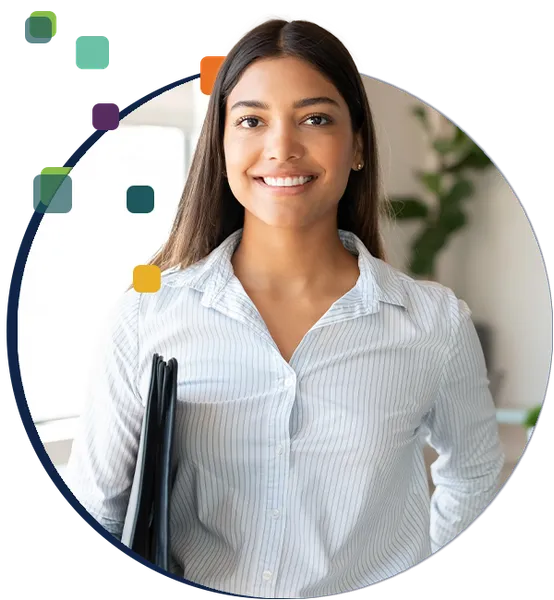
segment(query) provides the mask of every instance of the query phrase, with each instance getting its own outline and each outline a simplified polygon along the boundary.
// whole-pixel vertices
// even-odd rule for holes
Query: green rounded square
[[[107,38],[103,36],[82,36],[76,39],[76,63],[79,68],[84,69],[105,69],[109,64],[109,42]]]
[[[51,24],[51,37],[55,36],[57,29],[57,18],[54,12],[48,11],[35,11],[30,14],[31,19],[31,23],[34,17],[44,17],[50,20]],[[33,33],[31,34],[35,37]]]
[[[127,209],[132,213],[149,213],[153,211],[154,207],[154,192],[153,187],[141,185],[136,185],[134,186],[130,186],[127,191]]]

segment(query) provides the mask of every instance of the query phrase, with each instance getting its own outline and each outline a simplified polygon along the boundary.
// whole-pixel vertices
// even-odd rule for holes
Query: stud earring
[[[363,163],[358,163],[357,168],[358,172],[359,171],[363,168]]]

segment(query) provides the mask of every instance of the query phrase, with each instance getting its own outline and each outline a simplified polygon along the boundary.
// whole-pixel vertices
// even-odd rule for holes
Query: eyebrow
[[[339,103],[330,97],[324,96],[318,96],[320,97],[305,98],[297,101],[293,104],[293,108],[297,109],[319,104],[327,104],[341,108],[340,107]],[[255,100],[244,100],[236,102],[231,108],[231,111],[239,107],[255,108],[267,110],[271,109],[267,103]]]

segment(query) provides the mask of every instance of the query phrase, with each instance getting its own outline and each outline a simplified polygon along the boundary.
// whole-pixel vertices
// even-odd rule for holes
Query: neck
[[[282,297],[295,297],[301,295],[324,293],[348,280],[355,279],[359,274],[357,257],[351,254],[344,246],[339,236],[336,224],[307,228],[292,228],[268,226],[264,223],[250,225],[245,221],[241,240],[231,259],[235,274],[248,291]]]

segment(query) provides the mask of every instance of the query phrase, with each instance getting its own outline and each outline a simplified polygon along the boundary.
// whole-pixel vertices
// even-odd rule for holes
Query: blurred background
[[[363,75],[376,126],[381,165],[382,195],[391,201],[391,216],[383,216],[383,232],[388,263],[416,278],[432,279],[449,287],[469,305],[484,351],[506,459],[501,487],[521,457],[544,397],[550,368],[552,317],[548,283],[539,247],[522,206],[504,178],[485,153],[466,133],[431,107],[391,85]],[[126,117],[116,130],[107,132],[72,169],[73,207],[69,214],[46,214],[36,235],[23,278],[19,313],[21,373],[28,405],[46,451],[62,476],[71,447],[76,422],[84,402],[90,366],[111,307],[132,281],[132,268],[147,261],[166,239],[175,214],[205,114],[209,97],[201,93],[198,79],[158,96]],[[133,185],[150,185],[155,191],[155,210],[148,214],[130,214],[126,207],[126,189]],[[436,457],[433,449],[425,449],[428,467]]]

